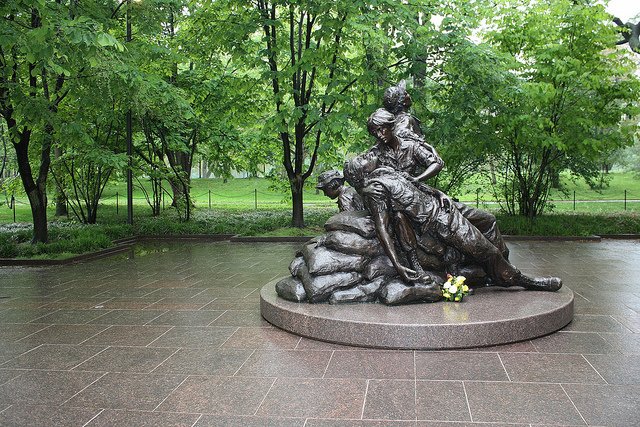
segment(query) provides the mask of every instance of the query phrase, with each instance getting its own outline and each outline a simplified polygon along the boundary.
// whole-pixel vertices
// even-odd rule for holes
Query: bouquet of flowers
[[[447,279],[442,288],[442,294],[443,298],[447,301],[451,301],[460,302],[464,299],[462,298],[469,293],[469,287],[463,283],[467,279],[463,276],[453,276],[448,274]]]

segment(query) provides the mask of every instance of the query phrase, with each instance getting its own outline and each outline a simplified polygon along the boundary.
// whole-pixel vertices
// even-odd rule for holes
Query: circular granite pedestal
[[[372,303],[346,304],[315,304],[290,302],[276,295],[275,286],[279,279],[265,285],[261,290],[261,314],[270,323],[287,331],[310,338],[347,345],[381,348],[406,349],[443,349],[464,348],[495,345],[525,340],[554,332],[568,324],[573,318],[573,292],[565,286],[556,292],[525,291],[521,289],[505,288],[481,288],[461,303],[442,302],[394,306]]]

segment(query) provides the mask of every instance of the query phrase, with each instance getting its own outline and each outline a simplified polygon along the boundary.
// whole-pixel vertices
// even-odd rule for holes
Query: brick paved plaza
[[[513,263],[530,275],[559,275],[575,293],[575,321],[559,332],[534,340],[490,348],[440,352],[376,350],[341,346],[298,337],[270,326],[260,317],[259,289],[270,280],[287,274],[287,267],[300,243],[211,243],[151,244],[141,247],[134,258],[119,256],[70,266],[39,268],[0,268],[0,384],[0,426],[404,426],[453,426],[559,425],[640,426],[640,241],[604,240],[600,242],[510,242]]]

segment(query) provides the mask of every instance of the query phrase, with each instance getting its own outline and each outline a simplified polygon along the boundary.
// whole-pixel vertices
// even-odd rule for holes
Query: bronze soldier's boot
[[[410,250],[407,255],[407,259],[412,270],[413,269],[417,273],[421,275],[423,275],[425,272],[421,265],[420,264],[418,259],[416,250]]]
[[[434,293],[438,294],[435,300],[441,299],[439,297],[441,290],[441,286],[444,282],[441,277],[430,272],[425,271],[419,262],[416,251],[415,250],[408,253],[408,261],[412,269],[421,276],[418,280],[412,282],[413,285],[423,285],[433,290]]]
[[[519,272],[513,277],[511,284],[508,286],[520,286],[526,289],[530,290],[551,291],[555,291],[559,290],[562,286],[562,282],[560,278],[556,277],[536,277],[532,278],[525,275]]]
[[[412,289],[416,296],[419,296],[421,301],[430,302],[434,302],[439,301],[442,297],[442,293],[440,284],[430,278],[432,277],[427,274],[419,279],[412,282]]]

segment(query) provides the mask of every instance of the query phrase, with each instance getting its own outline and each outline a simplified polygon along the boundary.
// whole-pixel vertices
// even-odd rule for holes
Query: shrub
[[[640,234],[640,215],[635,213],[625,214],[595,215],[591,214],[557,213],[537,217],[531,220],[521,216],[497,215],[499,227],[503,234],[514,235],[557,236],[583,236],[617,234]]]
[[[289,226],[291,221],[290,212],[281,210],[276,211],[258,210],[249,211],[221,210],[196,210],[189,222],[182,222],[173,211],[166,211],[162,216],[142,218],[136,224],[135,228],[137,233],[142,235],[183,234],[240,234],[250,236],[261,234]],[[336,211],[325,209],[309,209],[305,215],[307,224],[311,226],[321,226]]]
[[[0,258],[62,258],[111,247],[113,240],[134,235],[156,235],[225,234],[288,236],[315,235],[322,233],[322,228],[327,219],[337,211],[333,208],[307,208],[305,214],[306,229],[290,229],[290,212],[286,210],[195,210],[191,221],[183,222],[173,210],[168,210],[158,217],[136,217],[134,227],[124,224],[83,225],[72,222],[55,222],[50,225],[50,243],[31,245],[32,229],[30,225],[20,224],[7,224],[0,227]],[[518,216],[497,215],[499,225],[503,233],[511,235],[568,236],[582,236],[612,234],[640,234],[640,217],[637,213],[619,214],[596,214],[556,213],[538,217],[533,220]],[[121,217],[113,221],[123,221]]]
[[[94,226],[82,225],[70,222],[63,223],[52,223],[49,228],[49,243],[45,244],[41,243],[35,244],[30,243],[32,235],[31,227],[24,227],[18,228],[14,227],[0,231],[0,257],[5,258],[60,258],[63,253],[68,257],[107,248],[113,245],[113,239],[123,237],[129,234],[130,227],[114,226]]]

